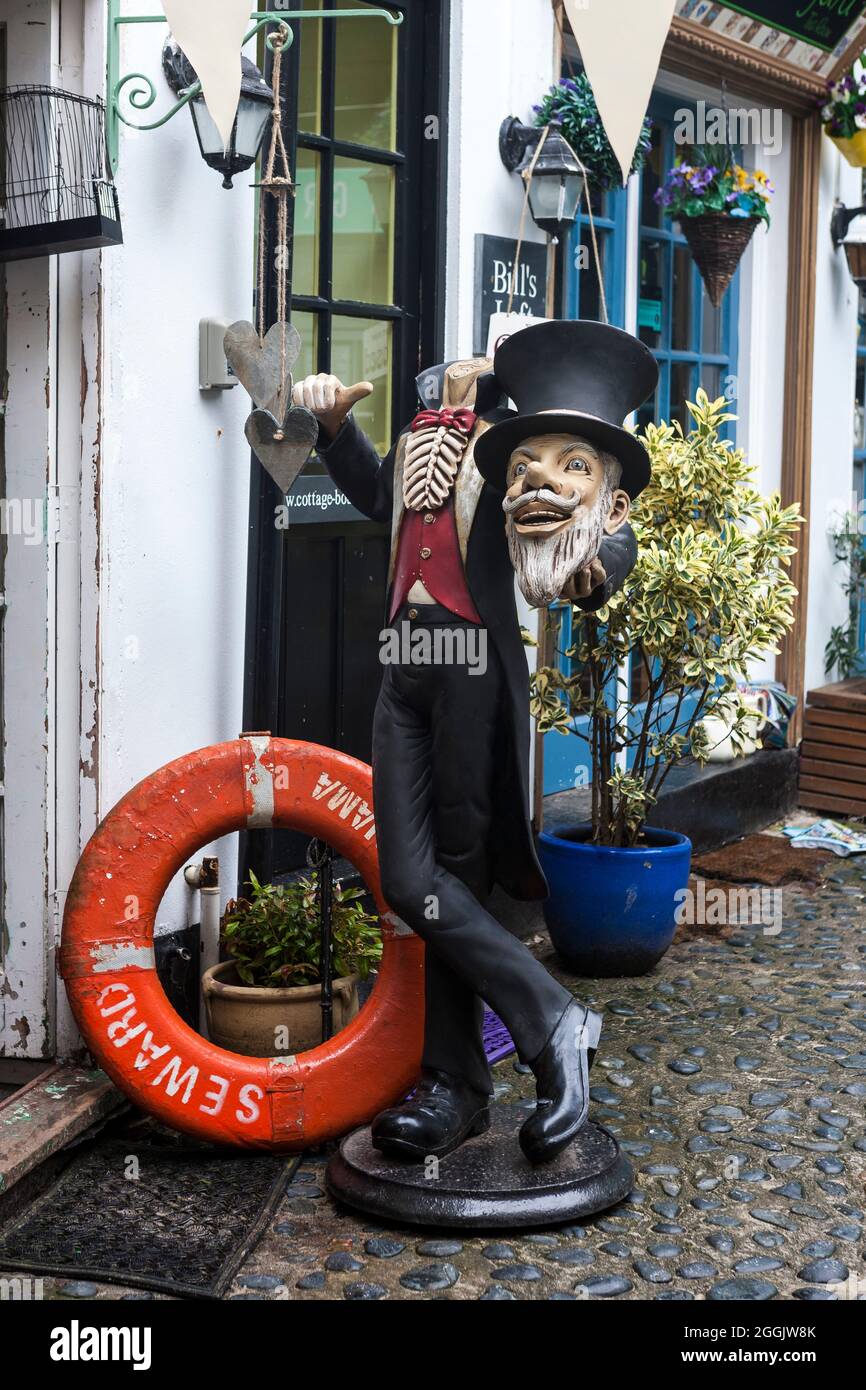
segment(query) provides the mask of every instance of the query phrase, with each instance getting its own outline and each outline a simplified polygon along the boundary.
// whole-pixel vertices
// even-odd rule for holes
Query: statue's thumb
[[[373,384],[369,382],[359,382],[352,386],[343,388],[340,394],[340,405],[349,410],[360,401],[370,395],[374,390]]]

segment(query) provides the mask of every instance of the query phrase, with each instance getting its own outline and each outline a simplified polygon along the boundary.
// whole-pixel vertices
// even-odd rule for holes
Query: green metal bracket
[[[167,23],[165,15],[138,15],[121,13],[121,0],[108,0],[107,117],[107,145],[112,172],[116,172],[119,154],[119,128],[121,123],[137,130],[155,130],[170,120],[200,92],[202,86],[198,82],[182,95],[161,118],[146,124],[138,124],[122,113],[120,108],[121,94],[125,95],[131,107],[137,111],[148,110],[154,103],[158,94],[153,79],[139,71],[120,75],[120,28],[124,25]],[[294,36],[289,20],[318,19],[381,18],[394,27],[402,23],[403,15],[384,8],[365,7],[354,9],[332,9],[266,12],[254,11],[249,17],[254,23],[242,40],[243,46],[269,24],[288,29],[287,48],[293,42]],[[139,83],[124,94],[124,89],[131,83]],[[271,34],[265,40],[271,48]]]

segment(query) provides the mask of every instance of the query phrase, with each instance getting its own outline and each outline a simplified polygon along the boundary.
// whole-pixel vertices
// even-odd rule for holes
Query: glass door
[[[296,182],[291,249],[291,316],[304,344],[294,375],[331,371],[348,384],[369,379],[376,389],[352,414],[382,457],[414,409],[416,373],[442,357],[443,140],[429,138],[431,119],[444,122],[443,58],[445,0],[403,0],[388,7],[404,16],[397,28],[376,17],[297,20],[289,64],[284,65],[284,132]],[[369,522],[346,503],[315,457],[295,484],[287,506],[266,473],[253,461],[244,726],[326,745],[369,762],[373,711],[381,677],[378,649],[388,571],[390,527]],[[264,880],[302,866],[306,841],[298,835],[257,832],[249,837],[245,862]],[[359,9],[358,0],[303,0],[303,9]],[[267,285],[266,318],[272,319],[274,283]],[[289,525],[274,525],[281,509]]]

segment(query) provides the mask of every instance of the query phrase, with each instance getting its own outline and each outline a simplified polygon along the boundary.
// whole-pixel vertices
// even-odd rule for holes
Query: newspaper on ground
[[[866,853],[866,827],[861,832],[849,826],[830,819],[821,819],[808,826],[799,826],[791,825],[784,827],[784,832],[794,847],[830,850],[839,857],[847,857],[852,854]]]

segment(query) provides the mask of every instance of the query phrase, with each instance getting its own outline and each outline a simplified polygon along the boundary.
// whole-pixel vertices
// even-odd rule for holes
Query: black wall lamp
[[[577,218],[584,180],[579,164],[573,150],[559,131],[551,127],[547,129],[527,126],[515,117],[508,117],[500,128],[499,146],[502,163],[510,173],[518,173],[528,185],[529,208],[536,225],[557,240],[573,226]]]
[[[231,189],[233,177],[251,167],[256,161],[272,113],[273,93],[256,65],[242,55],[242,77],[239,102],[228,147],[224,148],[222,138],[208,111],[201,89],[188,101],[201,154],[207,164],[223,175],[223,188]],[[168,39],[163,47],[162,66],[168,84],[176,95],[185,96],[198,82],[198,77],[187,58],[172,39]]]
[[[860,290],[866,290],[866,205],[851,209],[837,200],[834,209],[831,222],[831,231],[834,247],[844,246],[851,277]]]

